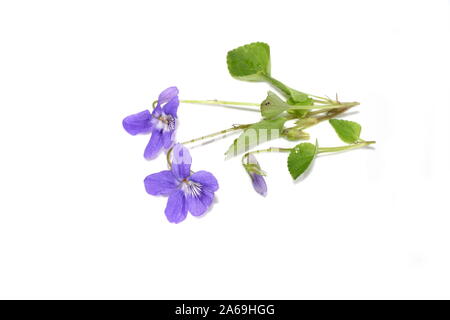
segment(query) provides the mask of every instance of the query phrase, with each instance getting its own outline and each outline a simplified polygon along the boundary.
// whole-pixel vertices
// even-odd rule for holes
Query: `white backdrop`
[[[1,1],[0,11],[0,298],[269,298],[450,298],[450,223],[448,197],[450,171],[449,46],[449,2],[445,1],[227,1]],[[268,175],[269,194],[265,199],[254,192],[238,158],[223,162],[223,154],[233,138],[192,149],[194,171],[201,169],[213,172],[221,183],[214,208],[201,219],[190,216],[178,226],[167,222],[164,213],[166,199],[147,195],[142,184],[146,175],[165,169],[164,156],[148,163],[142,155],[149,136],[130,136],[122,129],[121,118],[149,107],[162,89],[175,84],[180,90],[180,99],[220,99],[261,102],[269,87],[265,84],[241,82],[230,77],[225,64],[226,51],[253,41],[264,41],[271,45],[273,75],[296,89],[321,95],[338,93],[342,101],[361,101],[361,106],[345,119],[361,122],[363,139],[378,141],[374,148],[319,157],[307,179],[293,183],[286,168],[286,154],[263,154],[257,158]],[[258,114],[216,107],[182,104],[179,109],[180,125],[177,139],[181,141],[258,119]],[[308,131],[323,147],[342,144],[326,122]],[[286,140],[265,145],[290,145]]]

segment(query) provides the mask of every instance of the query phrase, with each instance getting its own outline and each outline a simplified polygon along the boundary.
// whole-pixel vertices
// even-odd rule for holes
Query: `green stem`
[[[327,104],[329,104],[335,102],[335,101],[330,100],[324,101],[326,100],[319,100],[314,98],[312,99],[314,103]],[[311,97],[317,97],[315,96],[310,94],[306,94],[309,95]]]
[[[322,109],[321,111],[320,109],[316,111],[312,111],[307,114],[310,116],[318,115],[319,114],[328,112],[329,111],[325,109],[325,110]]]
[[[303,129],[307,128],[320,122],[334,118],[339,115],[345,112],[349,109],[355,106],[359,105],[359,103],[357,102],[353,102],[351,103],[342,103],[338,105],[342,107],[337,107],[333,109],[327,111],[325,108],[325,110],[321,110],[313,111],[308,113],[309,116],[315,115],[326,112],[326,114],[322,116],[316,117],[310,117],[313,119],[317,119],[317,122],[307,126],[301,128]]]
[[[319,147],[317,153],[336,152],[344,151],[354,149],[361,148],[376,143],[376,141],[362,141],[355,144],[347,145],[348,146],[332,147]],[[290,152],[294,149],[292,148],[288,148],[270,147],[270,148],[252,151],[246,153],[243,157],[247,157],[250,154],[254,154],[270,152]]]
[[[280,90],[288,99],[290,97],[291,93],[290,89],[284,84],[276,79],[272,77],[267,75],[268,76],[264,76],[264,79],[273,86]]]
[[[350,108],[359,105],[359,103],[357,102],[350,102],[346,103],[341,103],[331,104],[321,105],[317,105],[307,106],[309,105],[301,106],[290,106],[289,109],[292,110],[304,110],[317,109],[322,110],[333,109],[346,108]]]
[[[170,159],[173,148],[173,145],[168,151],[166,155],[166,158],[169,170],[172,168],[172,163]]]
[[[342,103],[338,103],[330,104],[323,101],[313,100],[323,105],[303,106],[291,106],[290,109],[295,110],[300,110],[321,109],[326,110],[331,109],[348,107],[352,107],[360,104],[356,102]],[[232,101],[214,100],[180,100],[180,102],[185,103],[211,105],[237,106],[253,106],[260,107],[260,104],[247,102],[236,102]],[[259,110],[254,109],[258,112]]]
[[[334,152],[338,152],[343,151],[355,149],[367,146],[376,143],[376,141],[360,141],[362,142],[358,142],[358,143],[345,146],[335,147],[319,147],[318,149],[318,153]]]
[[[291,95],[291,91],[289,87],[284,84],[280,81],[268,75],[264,75],[264,79],[273,86],[280,90],[285,96],[288,99]],[[331,100],[323,97],[322,97],[306,93],[305,94],[315,99],[312,100],[315,102],[322,103],[326,103],[335,102]],[[316,100],[316,99],[320,99],[322,101]]]
[[[303,124],[294,127],[302,130],[306,129],[326,120],[332,119],[341,114],[345,112],[349,109],[360,104],[356,102],[352,103],[343,103],[338,105],[342,107],[337,107],[330,110],[326,109],[320,109],[316,111],[312,111],[308,113],[308,117],[299,120],[303,121]],[[322,113],[326,113],[325,115],[317,117],[313,117],[314,115],[318,115]],[[295,119],[298,117],[293,116],[289,120]]]
[[[190,140],[181,143],[183,144],[187,144],[192,143],[210,138],[220,135],[227,134],[225,133],[232,132],[238,130],[244,129],[250,126],[252,124],[247,124],[243,125],[238,125],[228,129],[223,130],[210,134],[203,136]]]
[[[274,147],[270,147],[270,148],[258,150],[248,152],[243,156],[245,157],[251,154],[265,153],[268,152],[289,152],[293,149],[291,148],[284,148]]]
[[[180,100],[181,103],[201,104],[208,105],[223,105],[242,106],[255,106],[260,107],[260,103],[240,102],[231,101],[213,100]]]

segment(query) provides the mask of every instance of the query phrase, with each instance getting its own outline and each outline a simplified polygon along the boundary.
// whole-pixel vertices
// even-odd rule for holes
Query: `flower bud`
[[[283,130],[282,134],[289,140],[293,141],[302,140],[308,140],[310,137],[310,135],[300,129],[296,128],[289,128],[284,130]]]
[[[264,196],[267,194],[267,185],[265,181],[264,176],[266,175],[264,171],[262,170],[261,169],[259,164],[255,157],[254,158],[253,154],[248,154],[250,155],[247,155],[246,163],[244,164],[243,165],[245,169],[249,175],[251,179],[253,187],[257,193],[262,194],[260,195]]]
[[[305,119],[300,119],[296,121],[296,123],[297,127],[301,127],[304,128],[312,126],[318,123],[320,121],[316,118],[303,118]]]

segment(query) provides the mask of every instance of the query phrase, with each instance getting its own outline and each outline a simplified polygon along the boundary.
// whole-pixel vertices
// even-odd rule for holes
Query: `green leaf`
[[[288,157],[288,169],[290,173],[294,180],[296,179],[306,171],[313,161],[317,153],[318,148],[316,141],[316,145],[309,143],[303,143],[299,144],[292,149]]]
[[[225,154],[227,158],[230,158],[241,153],[246,152],[251,149],[264,142],[280,137],[286,119],[282,118],[278,118],[271,120],[263,120],[250,126],[236,139],[234,141]]]
[[[260,42],[248,44],[237,48],[228,52],[227,57],[227,63],[230,74],[235,78],[248,81],[264,81],[266,76],[270,76],[270,48],[268,44]]]
[[[288,104],[292,106],[304,106],[313,105],[313,99],[311,98],[306,94],[290,88],[288,88],[290,94],[290,98],[287,101]],[[287,112],[301,118],[305,116],[307,114],[309,110],[299,109],[292,109],[292,108]]]
[[[267,119],[273,118],[279,115],[285,111],[289,109],[289,105],[286,103],[274,93],[270,91],[269,90],[267,98],[261,103],[261,108],[260,106],[262,116]]]
[[[302,92],[298,91],[294,89],[288,88],[290,97],[288,100],[288,103],[292,105],[311,105],[313,104],[313,100],[306,94]]]
[[[329,121],[342,141],[351,144],[358,142],[360,139],[361,126],[358,123],[351,121],[336,119],[330,119]]]

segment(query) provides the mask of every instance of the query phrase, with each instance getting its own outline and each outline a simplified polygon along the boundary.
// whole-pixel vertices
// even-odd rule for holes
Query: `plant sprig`
[[[286,164],[289,172],[295,181],[309,170],[319,154],[345,151],[362,148],[376,143],[361,139],[362,126],[358,123],[337,118],[350,109],[359,106],[359,102],[340,102],[336,94],[336,99],[310,94],[290,87],[272,76],[269,44],[257,42],[239,47],[228,52],[227,57],[227,64],[230,75],[239,80],[253,82],[266,82],[278,92],[268,91],[266,96],[260,103],[223,100],[178,100],[178,88],[172,87],[165,89],[153,104],[153,113],[147,110],[126,117],[123,121],[124,129],[132,135],[151,132],[152,136],[143,155],[148,159],[153,159],[163,149],[167,149],[167,162],[169,169],[148,176],[144,181],[147,193],[154,195],[165,195],[169,196],[165,213],[170,222],[178,223],[184,220],[188,211],[197,216],[203,214],[213,203],[214,192],[218,189],[218,182],[211,173],[206,171],[193,172],[191,168],[191,156],[185,145],[226,136],[231,133],[240,132],[239,136],[234,140],[225,153],[227,159],[242,153],[242,165],[248,174],[256,191],[264,197],[267,193],[267,186],[265,180],[266,172],[262,169],[254,155],[267,152],[288,153]],[[179,143],[174,140],[177,123],[177,110],[180,102],[184,103],[226,107],[247,111],[259,112],[261,117],[252,123],[235,125],[228,128]],[[302,142],[311,139],[308,129],[327,120],[337,135],[347,145],[322,147],[316,138],[314,143]],[[297,143],[293,147],[273,147],[257,149],[260,144],[281,138]]]

